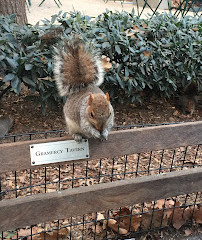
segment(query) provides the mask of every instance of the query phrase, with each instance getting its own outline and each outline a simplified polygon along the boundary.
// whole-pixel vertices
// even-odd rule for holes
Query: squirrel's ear
[[[91,92],[90,95],[88,103],[89,105],[92,104],[94,97],[94,96]]]
[[[107,101],[109,101],[109,95],[107,91],[106,96]]]

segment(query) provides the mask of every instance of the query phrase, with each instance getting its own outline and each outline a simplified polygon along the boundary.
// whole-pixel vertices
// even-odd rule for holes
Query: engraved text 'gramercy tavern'
[[[38,151],[35,153],[37,157],[38,156],[48,155],[55,154],[59,154],[63,153],[63,150],[56,150],[52,151],[42,152]],[[80,151],[84,151],[84,147],[80,148],[65,148],[65,152],[71,152]]]
[[[67,161],[73,160],[84,159],[89,157],[89,150],[88,141],[84,140],[80,143],[78,143],[73,140],[69,140],[67,141],[62,141],[46,143],[36,144],[30,145],[31,164],[34,165],[48,164],[51,163]]]

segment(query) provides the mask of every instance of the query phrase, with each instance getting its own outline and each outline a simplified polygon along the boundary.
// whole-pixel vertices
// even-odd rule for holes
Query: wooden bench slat
[[[111,158],[111,157],[120,156],[138,153],[164,149],[169,149],[178,147],[183,146],[193,145],[202,143],[202,121],[194,122],[178,124],[157,126],[127,130],[114,131],[110,133],[108,141],[102,142],[98,141],[100,140],[90,139],[89,143],[90,153],[90,159]],[[41,139],[30,141],[25,141],[13,143],[0,144],[0,172],[6,172],[11,171],[31,168],[30,151],[29,145],[32,144],[60,141],[64,140],[71,139],[70,136],[64,136],[66,137],[58,138]],[[57,163],[52,165],[58,165]]]
[[[54,220],[77,216],[81,216],[84,214],[111,209],[117,208],[121,206],[125,206],[179,195],[194,192],[202,191],[202,168],[193,168],[193,169],[177,171],[165,174],[161,174],[118,181],[71,189],[66,190],[59,192],[40,194],[18,198],[16,199],[4,200],[0,202],[0,231],[4,231],[23,227]]]

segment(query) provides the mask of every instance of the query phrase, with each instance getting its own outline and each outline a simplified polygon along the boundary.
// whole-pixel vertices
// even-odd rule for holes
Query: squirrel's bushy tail
[[[66,96],[73,93],[78,91],[82,88],[87,86],[91,84],[97,86],[101,85],[104,79],[102,64],[98,56],[94,54],[89,50],[87,50],[80,40],[76,39],[66,43],[62,49],[56,49],[54,59],[54,65],[53,70],[57,87],[61,96]]]

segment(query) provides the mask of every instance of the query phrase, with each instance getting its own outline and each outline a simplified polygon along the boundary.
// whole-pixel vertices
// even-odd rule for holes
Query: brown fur
[[[90,94],[89,99],[89,105],[88,110],[89,118],[95,127],[98,131],[102,131],[104,128],[106,123],[106,119],[109,117],[110,113],[109,104],[109,100],[107,99],[107,95],[101,94]],[[91,116],[92,115],[94,116]]]
[[[68,132],[72,135],[76,142],[80,142],[83,138],[81,137],[103,139],[107,140],[108,134],[114,123],[114,111],[109,99],[109,95],[104,93],[99,87],[104,82],[104,74],[101,60],[97,54],[90,49],[90,45],[84,46],[79,39],[74,39],[73,41],[65,42],[64,48],[60,49],[55,49],[56,53],[54,59],[54,71],[57,87],[61,96],[66,96],[67,100],[64,106],[64,114]]]
[[[93,93],[93,96],[96,93],[102,93],[102,92],[98,87],[92,86],[88,86],[90,87],[84,88],[80,91],[72,95],[68,99],[64,107],[65,115],[67,115],[78,122],[80,121],[79,111],[81,103],[82,103],[83,99],[91,95],[89,94],[92,93]]]
[[[96,71],[95,66],[93,62],[91,54],[85,50],[84,46],[82,45],[78,42],[74,42],[74,44],[69,46],[68,42],[65,47],[66,49],[65,53],[63,57],[64,59],[64,63],[63,70],[65,81],[64,79],[64,84],[67,85],[74,86],[78,86],[82,84],[88,84],[93,82],[95,77]]]
[[[190,114],[191,113],[195,110],[195,104],[194,100],[190,100],[187,105],[187,110]]]
[[[109,101],[109,95],[107,91],[106,96],[107,101]]]
[[[185,96],[181,96],[180,100],[180,104],[182,109],[182,111],[185,115],[187,113],[189,114],[193,114],[195,110],[196,104],[196,100],[194,96],[190,96],[184,95]]]
[[[191,114],[191,116],[194,112],[197,104],[198,85],[194,82],[192,82],[189,84],[183,89],[182,94],[178,95],[176,98],[176,107],[180,109],[178,110],[181,110],[183,114]]]

